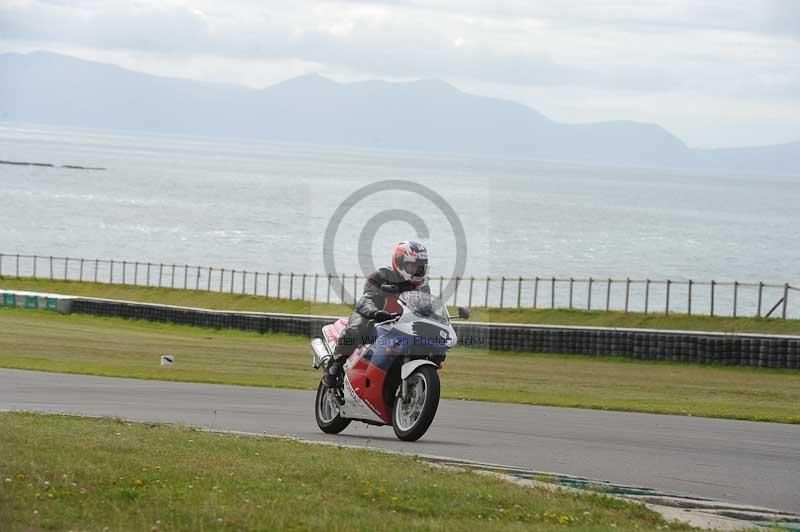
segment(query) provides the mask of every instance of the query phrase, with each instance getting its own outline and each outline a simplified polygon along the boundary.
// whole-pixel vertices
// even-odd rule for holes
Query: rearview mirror
[[[469,319],[471,314],[469,309],[465,307],[459,307],[457,308],[458,312],[458,317],[461,319]]]

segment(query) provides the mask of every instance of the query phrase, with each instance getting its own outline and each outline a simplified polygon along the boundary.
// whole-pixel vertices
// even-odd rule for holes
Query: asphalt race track
[[[340,436],[327,436],[317,429],[313,413],[314,393],[306,391],[110,378],[0,369],[0,409],[72,413],[99,416],[115,416],[131,420],[179,423],[220,429],[281,435],[493,463],[637,485],[680,494],[775,508],[787,512],[800,512],[800,426],[754,422],[463,401],[442,401],[434,423],[422,440],[411,444],[397,440],[390,427],[371,427],[355,422]]]

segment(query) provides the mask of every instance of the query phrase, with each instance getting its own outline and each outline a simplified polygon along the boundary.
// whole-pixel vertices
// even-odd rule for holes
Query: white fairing
[[[345,404],[340,406],[340,414],[344,417],[352,419],[362,419],[375,421],[382,424],[383,420],[361,399],[357,396],[347,376],[345,374],[344,383],[344,398]]]
[[[435,367],[437,366],[432,361],[424,359],[418,359],[407,362],[403,365],[401,369],[401,379],[404,380],[408,378],[411,374],[415,370],[419,367],[425,365],[431,365]]]

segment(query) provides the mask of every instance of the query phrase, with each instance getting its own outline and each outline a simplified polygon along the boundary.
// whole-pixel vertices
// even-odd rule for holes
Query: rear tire
[[[339,406],[332,389],[327,388],[321,381],[317,391],[315,402],[315,415],[318,426],[323,432],[330,434],[338,434],[346,428],[352,420],[342,417],[339,413]]]
[[[392,408],[392,426],[397,437],[404,441],[415,441],[424,435],[431,424],[437,411],[440,397],[440,382],[437,370],[434,366],[425,365],[418,368],[408,377],[409,389],[409,399],[404,405],[402,397],[396,398]],[[413,387],[424,386],[424,398],[414,394]],[[421,407],[417,404],[422,401]]]

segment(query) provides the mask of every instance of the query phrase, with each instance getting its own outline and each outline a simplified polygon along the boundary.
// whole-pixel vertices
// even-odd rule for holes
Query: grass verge
[[[352,306],[242,295],[236,294],[123,285],[109,285],[100,283],[22,279],[0,277],[0,288],[35,291],[82,296],[136,301],[224,310],[231,310],[347,316],[352,310]],[[472,308],[472,317],[474,321],[609,327],[766,333],[800,335],[800,320],[793,319],[786,320],[771,318],[689,316],[684,314],[653,314],[557,309],[515,309]]]
[[[509,353],[458,349],[451,351],[441,373],[443,397],[449,398],[754,420],[800,424],[800,372],[791,370],[710,366],[682,363],[643,361],[614,357]],[[80,315],[62,315],[41,311],[0,308],[0,367],[135,378],[315,389],[320,375],[310,367],[308,340],[301,337],[210,329]],[[177,364],[167,367],[159,366],[160,354],[174,354]]]
[[[115,420],[0,412],[0,522],[14,530],[303,530],[314,529],[337,530],[472,530],[487,528],[502,530],[560,530],[566,526],[581,531],[654,529],[667,523],[645,507],[601,496],[527,488],[465,472],[436,469],[413,458],[367,451],[306,444],[293,441],[208,433],[170,426],[135,424]],[[689,530],[684,525],[670,524],[672,530]]]

